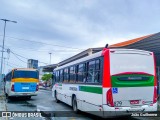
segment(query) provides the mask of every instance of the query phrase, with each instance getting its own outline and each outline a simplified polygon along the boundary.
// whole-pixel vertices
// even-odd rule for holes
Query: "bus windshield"
[[[38,72],[36,71],[14,71],[14,75],[13,78],[34,78],[38,79]]]
[[[152,74],[153,76],[154,72],[154,65],[153,56],[151,55],[134,54],[124,54],[126,53],[116,54],[112,53],[111,56],[111,75],[127,72],[142,72],[150,74]]]

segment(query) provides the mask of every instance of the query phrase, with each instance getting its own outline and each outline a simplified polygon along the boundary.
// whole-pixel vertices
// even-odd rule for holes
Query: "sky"
[[[17,23],[7,22],[6,30],[5,45],[5,50],[4,54],[5,62],[3,69],[4,73],[7,73],[10,69],[20,67],[27,67],[27,59],[35,59],[39,61],[39,66],[50,64],[50,54],[51,52],[51,64],[54,64],[66,59],[84,50],[89,48],[100,47],[104,47],[108,43],[109,45],[142,36],[159,32],[160,24],[159,19],[160,21],[160,0],[154,0],[151,1],[147,0],[0,0],[0,19],[7,19],[17,21]],[[0,21],[0,50],[2,46],[3,37],[4,21]],[[9,53],[6,52],[6,49],[10,49]]]

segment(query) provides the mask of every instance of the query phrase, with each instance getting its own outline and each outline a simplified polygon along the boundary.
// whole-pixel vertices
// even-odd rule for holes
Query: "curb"
[[[38,88],[42,90],[52,91],[52,89],[46,88]]]

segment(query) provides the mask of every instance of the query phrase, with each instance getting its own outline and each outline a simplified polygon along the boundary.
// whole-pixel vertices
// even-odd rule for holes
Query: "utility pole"
[[[4,58],[4,62],[2,63],[4,63],[3,70],[2,74],[4,74],[5,70],[5,60],[8,58]]]
[[[6,22],[10,22],[17,23],[16,21],[13,21],[5,19],[0,19],[0,20],[4,21],[5,25],[4,23],[4,32],[3,39],[2,50],[2,54],[1,63],[0,76],[1,81],[2,80],[2,76],[3,68],[3,56],[4,48],[5,34],[6,26]]]
[[[51,54],[53,53],[49,52],[50,56],[50,65],[51,63]]]

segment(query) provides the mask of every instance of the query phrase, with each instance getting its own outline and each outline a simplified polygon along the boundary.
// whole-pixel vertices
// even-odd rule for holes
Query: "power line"
[[[50,49],[41,50],[31,49],[25,48],[25,50],[28,49],[26,50],[37,52],[49,52],[47,51],[54,52],[63,52],[61,53],[66,52],[64,53],[68,52],[67,53],[69,52],[70,53],[78,52],[80,50],[70,50],[72,51],[66,50],[48,50]],[[24,51],[24,48],[22,47],[16,47],[8,46],[6,47],[14,48]]]
[[[15,53],[11,52],[17,59],[24,63],[28,63],[24,61],[19,58]]]
[[[71,50],[73,51],[63,50],[48,50],[50,49],[41,50],[31,49],[25,48],[26,49],[31,51],[38,52],[49,52],[47,51],[54,52],[71,52],[69,53],[74,52],[79,52],[77,50],[75,51]],[[23,47],[18,47],[18,49],[23,50],[25,49],[23,48],[21,48]]]
[[[11,67],[14,68],[15,68],[15,67],[9,64],[6,65]]]
[[[25,67],[20,65],[19,65],[8,62],[7,61],[7,65],[8,63],[14,65],[18,67]]]
[[[20,60],[17,56],[19,56],[20,57],[28,60],[30,58],[27,58],[23,56],[13,52],[13,51],[10,52],[13,54]],[[41,61],[38,61],[40,63],[47,64],[49,64]],[[26,61],[25,63],[27,63]],[[22,60],[21,59],[21,61],[22,61]],[[24,61],[23,60],[23,62],[24,62]]]
[[[9,66],[13,68],[15,68],[20,67],[18,66],[13,64],[11,65],[12,64],[7,64],[7,66]],[[18,67],[16,67],[16,66],[17,66]]]
[[[31,58],[27,58],[23,56],[15,53],[13,51],[10,50],[11,53],[14,54],[15,57],[21,61],[25,63],[28,63],[22,60],[19,57],[24,58],[24,59],[27,59],[27,60]],[[39,63],[42,63],[47,65],[48,63],[42,62],[42,61],[38,61]],[[5,47],[4,49],[8,50]],[[0,46],[1,48],[2,46]],[[19,56],[18,58],[17,56]],[[16,56],[16,55],[18,55]]]
[[[74,49],[83,50],[85,49],[73,48],[75,47],[64,46],[52,44],[50,44],[42,42],[36,41],[26,39],[18,38],[9,36],[5,36],[12,39],[14,39],[26,41],[37,43],[43,44],[51,46],[61,47],[65,48]],[[1,34],[0,36],[2,36]]]

